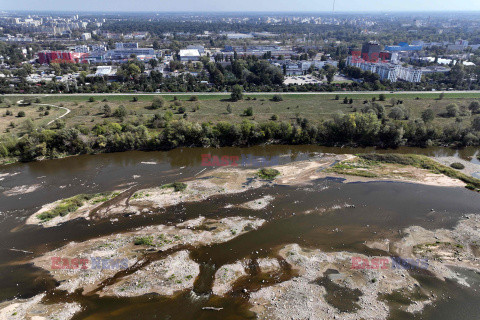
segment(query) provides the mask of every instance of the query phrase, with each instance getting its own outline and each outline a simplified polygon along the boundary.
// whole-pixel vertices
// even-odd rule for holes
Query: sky
[[[176,12],[190,12],[194,11],[209,12],[237,12],[258,11],[273,12],[277,11],[302,12],[332,12],[334,0],[202,0],[83,0],[79,1],[73,0],[0,0],[0,10],[45,11],[112,11],[117,12],[122,11],[131,12],[135,11]],[[335,11],[347,12],[364,11],[380,11],[384,12],[401,11],[480,11],[480,0],[352,0],[335,0]]]

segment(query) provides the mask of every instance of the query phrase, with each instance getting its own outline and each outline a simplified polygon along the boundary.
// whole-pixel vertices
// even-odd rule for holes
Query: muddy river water
[[[208,149],[178,149],[167,152],[132,152],[82,156],[31,163],[21,163],[0,167],[0,302],[17,298],[28,298],[45,291],[47,303],[75,301],[81,304],[83,310],[72,319],[255,319],[246,293],[296,277],[296,273],[286,265],[273,277],[265,277],[254,264],[249,267],[250,277],[237,282],[229,294],[221,297],[211,294],[213,278],[218,267],[245,258],[271,257],[283,245],[295,243],[305,248],[320,249],[326,252],[345,251],[367,255],[382,254],[381,250],[365,247],[365,241],[398,236],[400,230],[413,225],[428,229],[453,228],[465,214],[480,213],[480,194],[461,188],[429,186],[409,183],[389,182],[344,183],[339,179],[320,179],[308,186],[279,186],[274,184],[237,194],[225,195],[219,194],[205,201],[178,204],[148,215],[120,216],[114,223],[109,219],[94,222],[81,219],[71,221],[54,228],[25,225],[25,220],[43,205],[79,194],[118,190],[128,186],[135,190],[191,178],[213,168],[202,166],[202,154],[237,156],[244,159],[246,167],[262,167],[266,163],[252,160],[262,156],[274,164],[285,164],[293,161],[304,160],[322,153],[352,154],[366,152],[418,153],[433,156],[454,156],[474,162],[479,151],[471,148],[460,150],[441,148],[419,149],[407,148],[390,151],[367,149],[343,149],[308,146],[268,146],[264,147]],[[263,226],[225,242],[192,249],[191,258],[200,265],[200,274],[192,288],[173,297],[150,295],[131,298],[100,297],[96,295],[84,295],[78,291],[71,294],[58,290],[54,279],[46,271],[24,262],[73,241],[77,242],[151,225],[172,224],[195,218],[201,215],[211,219],[235,216],[258,217],[267,221]],[[470,287],[463,286],[452,280],[442,281],[424,274],[413,275],[423,286],[433,291],[440,298],[422,312],[414,315],[396,309],[403,302],[394,296],[385,298],[391,308],[390,319],[478,319],[480,312],[480,274],[460,268],[457,272],[465,277]],[[325,278],[318,282],[327,288],[327,300],[340,310],[354,308],[355,292],[341,292]],[[270,206],[262,210],[251,210],[235,206],[268,195],[274,198]],[[320,215],[298,213],[336,206],[340,209]],[[220,308],[216,311],[202,309],[206,306]]]

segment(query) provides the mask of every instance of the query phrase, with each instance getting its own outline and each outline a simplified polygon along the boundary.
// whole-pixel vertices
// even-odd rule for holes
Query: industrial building
[[[179,54],[180,58],[180,61],[184,62],[187,61],[199,61],[200,59],[200,53],[198,49],[182,49],[184,50],[180,50]]]

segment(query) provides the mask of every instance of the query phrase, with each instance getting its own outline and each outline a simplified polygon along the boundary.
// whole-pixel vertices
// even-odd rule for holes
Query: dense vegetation
[[[328,117],[313,117],[305,112],[303,116],[295,98],[274,95],[271,100],[244,98],[238,85],[238,92],[233,91],[232,98],[243,101],[235,102],[247,107],[242,114],[232,114],[231,99],[206,112],[206,116],[200,116],[199,96],[193,96],[183,101],[175,97],[168,101],[161,97],[155,97],[142,107],[137,107],[140,102],[134,100],[130,108],[120,105],[114,109],[107,104],[100,103],[88,108],[74,104],[78,114],[65,122],[63,118],[50,124],[41,126],[32,121],[32,116],[42,123],[45,111],[44,105],[16,107],[28,111],[29,117],[22,123],[12,123],[13,116],[8,105],[3,121],[6,134],[0,140],[0,158],[4,162],[17,160],[30,161],[47,158],[56,158],[69,155],[137,150],[167,150],[178,147],[205,147],[246,146],[260,144],[316,144],[328,146],[374,146],[384,148],[395,148],[401,146],[411,146],[424,147],[436,145],[461,146],[480,146],[480,102],[471,99],[468,106],[434,100],[443,107],[427,105],[417,109],[409,102],[393,98],[387,100],[386,94],[370,100],[357,100],[352,106],[352,99],[342,99],[338,96],[333,100],[327,100],[331,112]],[[265,109],[264,114],[257,114],[252,105]],[[277,109],[282,120],[270,109],[280,105]],[[318,106],[309,112],[323,112]],[[140,109],[149,112],[140,115]],[[93,114],[99,107],[101,113]],[[189,121],[198,117],[201,121]],[[32,98],[31,104],[39,102]],[[340,105],[345,113],[339,112]],[[88,118],[89,123],[81,122]],[[224,121],[226,115],[230,121]],[[226,106],[227,113],[222,113]],[[169,111],[167,104],[171,104]]]

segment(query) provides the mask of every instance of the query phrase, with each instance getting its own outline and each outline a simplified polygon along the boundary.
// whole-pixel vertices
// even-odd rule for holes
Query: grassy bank
[[[459,171],[441,164],[426,156],[418,155],[387,154],[360,154],[359,157],[364,160],[374,163],[384,163],[397,164],[415,167],[428,170],[434,173],[443,174],[449,177],[460,180],[466,183],[468,188],[474,190],[480,190],[480,180],[467,175]]]

